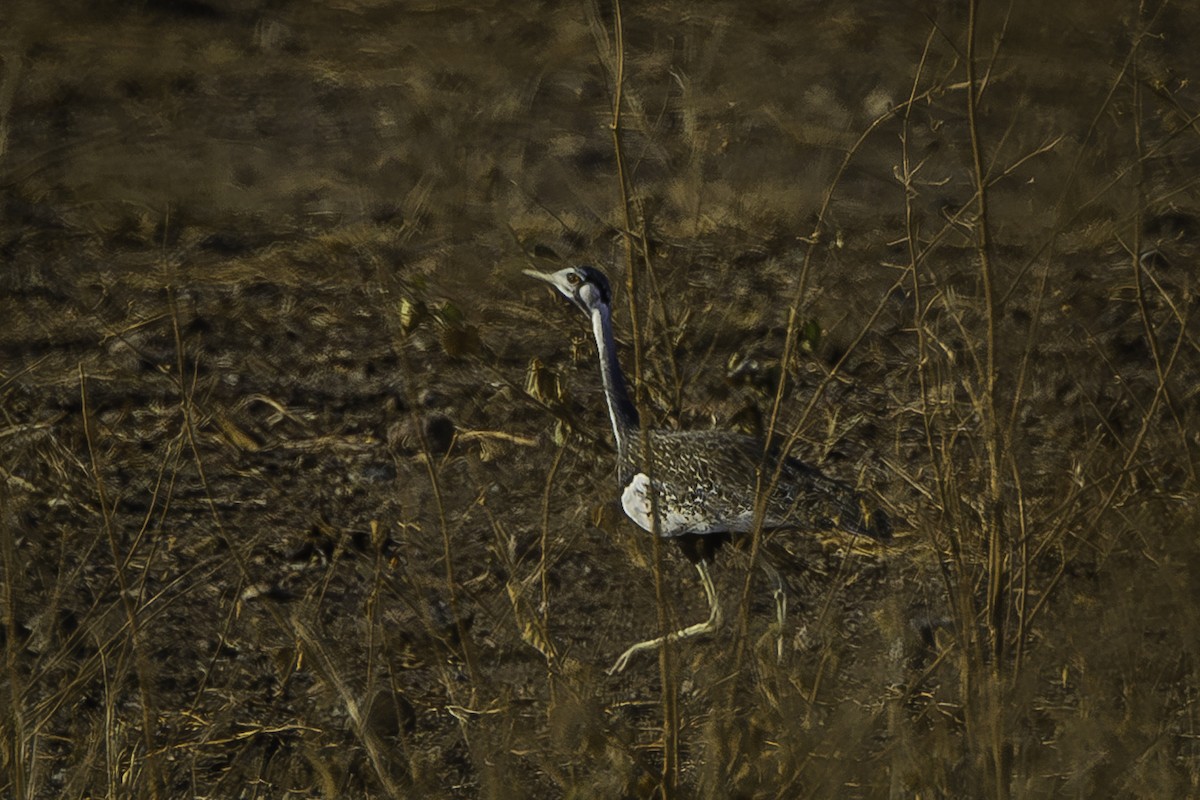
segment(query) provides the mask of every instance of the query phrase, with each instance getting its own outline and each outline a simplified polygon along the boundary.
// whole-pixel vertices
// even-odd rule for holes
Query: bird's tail
[[[888,514],[870,502],[862,494],[843,482],[829,477],[801,462],[790,459],[793,467],[807,475],[809,484],[808,495],[814,500],[815,520],[819,527],[831,530],[838,530],[871,538],[884,543],[892,539],[892,523]]]

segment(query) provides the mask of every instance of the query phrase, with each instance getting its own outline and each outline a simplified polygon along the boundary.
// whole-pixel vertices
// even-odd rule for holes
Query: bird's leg
[[[627,649],[608,671],[609,675],[618,674],[626,668],[631,657],[640,652],[660,648],[663,644],[708,633],[719,627],[722,621],[722,614],[718,597],[705,560],[699,560],[696,564],[710,609],[707,620],[657,638],[637,643]]]
[[[778,626],[776,648],[777,660],[781,662],[783,658],[783,647],[784,627],[787,610],[787,595],[784,581],[780,573],[768,559],[764,557],[760,560],[760,565],[773,585],[773,596],[775,601],[777,622]]]
[[[776,608],[776,650],[777,660],[782,661],[784,645],[783,641],[788,602],[787,597],[787,584],[782,576],[766,552],[760,551],[755,562],[763,571],[772,585],[772,593]],[[748,562],[750,555],[741,549],[734,549],[733,552]]]

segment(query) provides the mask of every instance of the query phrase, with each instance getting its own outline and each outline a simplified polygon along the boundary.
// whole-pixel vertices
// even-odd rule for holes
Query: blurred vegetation
[[[1200,63],[1190,5],[1117,1],[1029,4],[701,2],[611,4],[112,1],[7,3],[0,12],[0,795],[15,797],[1180,797],[1200,795],[1197,458],[1200,372],[1195,305],[1200,163]],[[689,568],[621,518],[589,330],[519,270],[595,262],[613,276],[626,367],[638,349],[647,413],[662,427],[737,427],[780,437],[801,457],[871,492],[903,525],[892,547],[781,531],[767,544],[787,551],[791,607],[778,660],[771,595],[739,550],[722,553],[715,574],[731,618],[719,637],[682,644],[610,678],[601,669],[659,624],[654,571],[664,583],[668,627],[703,617],[705,602]]]

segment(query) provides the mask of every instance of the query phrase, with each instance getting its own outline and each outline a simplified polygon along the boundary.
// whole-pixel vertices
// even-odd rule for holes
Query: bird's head
[[[549,283],[557,289],[559,293],[587,314],[601,306],[609,306],[611,302],[611,287],[605,275],[596,268],[589,266],[578,266],[568,268],[552,273],[544,273],[531,270],[523,270],[526,275]]]

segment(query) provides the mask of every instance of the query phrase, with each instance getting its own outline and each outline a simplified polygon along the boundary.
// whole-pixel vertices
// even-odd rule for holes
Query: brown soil
[[[1068,2],[1051,9],[982,4],[976,37],[983,89],[975,122],[988,186],[986,211],[977,204],[965,65],[966,6],[696,2],[624,8],[623,158],[631,209],[639,330],[630,325],[625,220],[612,130],[615,19],[608,4],[300,4],[149,0],[143,3],[15,4],[0,12],[0,255],[0,564],[3,568],[0,795],[38,797],[816,797],[1189,796],[1200,786],[1196,504],[1200,365],[1195,308],[1200,156],[1200,60],[1183,6]],[[780,661],[770,591],[739,550],[721,554],[715,572],[729,618],[720,634],[636,659],[620,677],[602,671],[631,642],[706,614],[693,570],[620,516],[598,374],[586,320],[519,272],[585,262],[604,267],[618,287],[617,326],[630,372],[638,339],[644,408],[658,426],[764,430],[775,400],[795,454],[868,492],[900,522],[892,546],[787,531],[769,539],[791,588]]]

